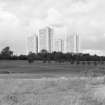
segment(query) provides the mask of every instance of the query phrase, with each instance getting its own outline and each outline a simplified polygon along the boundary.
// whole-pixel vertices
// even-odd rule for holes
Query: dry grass
[[[0,105],[105,105],[105,91],[104,93],[105,87],[105,78],[103,75],[105,70],[105,66],[97,65],[98,66],[90,65],[83,65],[81,64],[77,66],[78,65],[70,65],[69,63],[61,64],[45,64],[38,62],[36,62],[30,65],[26,62],[14,61],[7,62],[9,61],[0,61],[0,71],[4,71],[15,72],[15,73],[20,72],[32,72],[29,74],[0,74]],[[36,74],[30,74],[34,72]],[[99,79],[97,76],[99,76],[100,75]]]
[[[82,78],[76,77],[78,78],[56,78],[50,79],[52,78],[46,79],[47,78],[43,79],[1,79],[0,82],[0,105],[105,105],[105,94],[104,90],[105,88],[104,81],[104,77],[98,78]]]

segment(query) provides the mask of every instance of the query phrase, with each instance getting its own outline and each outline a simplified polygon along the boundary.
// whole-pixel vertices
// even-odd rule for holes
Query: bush
[[[28,54],[28,61],[29,63],[33,63],[35,59],[35,54],[31,52]]]

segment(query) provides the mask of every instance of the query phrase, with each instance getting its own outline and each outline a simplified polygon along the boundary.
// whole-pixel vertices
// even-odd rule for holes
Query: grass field
[[[32,63],[33,64],[30,64],[26,61],[0,61],[0,73],[5,73],[3,74],[10,73],[24,73],[22,74],[29,73],[35,75],[34,77],[38,78],[45,77],[54,77],[69,76],[75,76],[75,74],[79,76],[83,75],[87,76],[92,75],[96,76],[99,75],[97,76],[104,75],[105,73],[105,65],[100,65],[100,64],[95,66],[92,62],[89,66],[88,64],[83,65],[82,63],[78,65],[76,64],[64,63],[61,64],[53,62],[54,63],[42,63],[41,61]]]
[[[36,62],[32,64],[29,64],[25,61],[0,61],[0,73],[1,71],[0,78],[0,105],[105,105],[105,78],[104,73],[105,69],[105,65],[98,65],[96,66],[92,64],[90,65],[85,65],[79,64],[81,65],[75,65],[77,64],[72,65],[68,63],[59,64],[55,63],[47,64],[49,63],[44,64],[40,62]],[[8,70],[9,74],[6,74]]]
[[[49,78],[50,79],[0,79],[0,105],[105,105],[105,84],[104,78],[100,77],[102,78],[90,78],[92,79],[86,78],[65,78],[60,79],[62,78],[56,79],[58,78],[53,79]]]

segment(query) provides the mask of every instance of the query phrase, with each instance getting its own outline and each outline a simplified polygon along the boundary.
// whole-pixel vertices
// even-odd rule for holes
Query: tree
[[[13,51],[11,51],[9,46],[5,47],[1,52],[1,55],[2,59],[11,59],[11,58],[13,55]]]
[[[42,51],[41,49],[40,55],[41,53],[41,57],[43,61],[43,63],[46,63],[48,55],[48,54],[47,50],[43,49]]]
[[[18,58],[20,60],[27,60],[27,55],[19,55]]]
[[[51,53],[47,53],[47,59],[48,63],[51,63],[52,55]]]
[[[35,58],[35,54],[31,52],[29,52],[28,57],[28,61],[29,63],[33,63]]]
[[[72,54],[70,53],[66,53],[65,56],[65,61],[71,62],[72,65],[73,57],[72,59]]]
[[[64,62],[64,54],[62,52],[58,52],[56,53],[55,54],[55,61],[60,63]]]
[[[43,49],[42,49],[40,53],[44,54],[48,53],[47,50]]]

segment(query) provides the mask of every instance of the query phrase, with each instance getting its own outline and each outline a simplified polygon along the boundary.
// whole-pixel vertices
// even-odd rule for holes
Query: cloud
[[[63,20],[64,22],[63,17],[60,12],[53,8],[50,8],[48,11],[48,17],[46,18],[46,22],[50,24],[62,24]]]
[[[28,26],[30,27],[30,31],[31,29],[34,33],[37,29],[38,32],[38,30],[47,26],[52,26],[54,28],[64,28],[65,24],[64,19],[62,15],[58,10],[54,8],[50,8],[47,12],[45,18],[44,19],[36,18],[32,19],[29,25]]]
[[[77,32],[79,33],[81,40],[82,46],[81,50],[82,48],[86,49],[86,48],[90,49],[94,48],[95,49],[102,49],[104,48],[99,46],[102,44],[100,43],[105,44],[105,41],[101,42],[105,32],[105,17],[104,13],[105,9],[105,5],[104,7],[105,1],[103,0],[59,0],[53,1],[55,0],[0,0],[0,39],[4,41],[5,40],[9,38],[10,39],[12,40],[19,39],[17,40],[22,39],[24,43],[26,37],[33,34],[40,28],[50,24],[51,25],[59,29],[58,33],[56,35],[60,36],[58,35],[64,36],[62,35],[64,31],[68,30],[68,33]],[[61,31],[62,34],[60,34]],[[15,44],[18,45],[20,44]]]
[[[1,39],[0,37],[1,40],[2,38],[5,39],[9,38],[10,39],[9,37],[13,37],[10,35],[13,35],[14,32],[18,32],[16,31],[18,27],[17,27],[19,22],[18,18],[13,14],[7,11],[5,11],[1,9],[0,10],[0,33],[1,37],[0,35]]]
[[[99,50],[86,49],[85,50],[81,50],[81,53],[86,53],[87,54],[88,53],[92,55],[105,56],[105,51]]]

